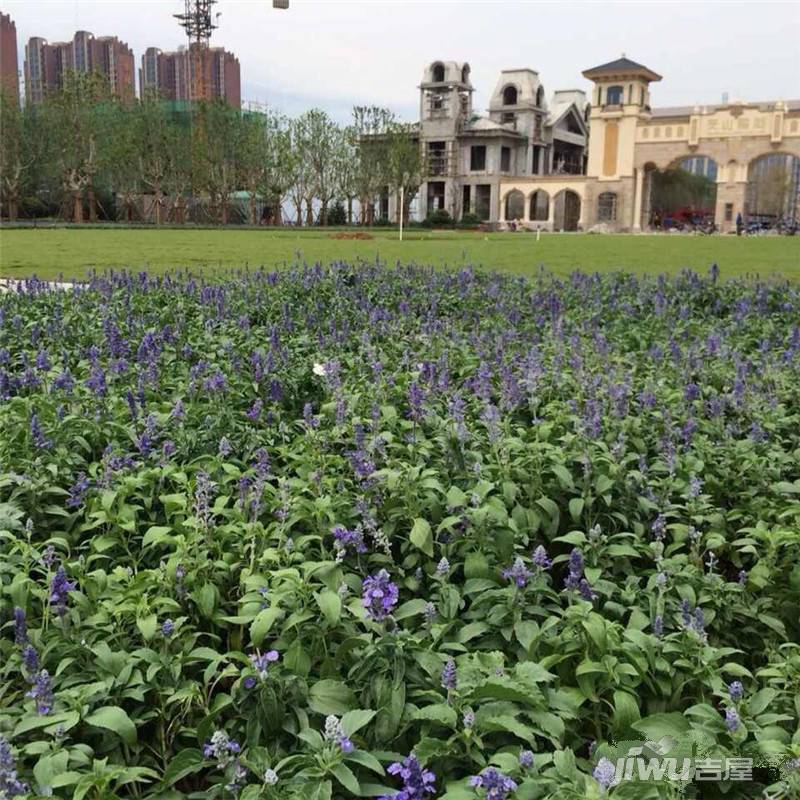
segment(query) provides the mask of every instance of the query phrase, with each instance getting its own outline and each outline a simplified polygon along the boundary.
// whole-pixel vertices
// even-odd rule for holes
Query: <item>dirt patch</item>
[[[363,231],[342,231],[336,233],[330,234],[329,238],[335,239],[356,240],[370,240],[374,238],[371,234]]]

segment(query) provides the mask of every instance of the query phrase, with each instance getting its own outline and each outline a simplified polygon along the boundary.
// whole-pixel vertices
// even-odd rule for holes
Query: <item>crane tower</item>
[[[189,41],[189,95],[191,100],[200,100],[207,99],[206,79],[210,79],[210,75],[206,75],[210,68],[208,53],[209,43],[212,32],[218,27],[217,20],[220,14],[212,11],[218,0],[185,0],[184,12],[174,15],[185,30]],[[289,0],[272,0],[273,8],[286,10],[289,6]]]

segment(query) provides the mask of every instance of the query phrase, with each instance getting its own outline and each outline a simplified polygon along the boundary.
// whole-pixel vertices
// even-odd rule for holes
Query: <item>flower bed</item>
[[[616,769],[613,742],[671,739],[712,757],[753,759],[754,773],[741,791],[797,788],[800,603],[800,405],[800,294],[787,284],[720,283],[717,273],[641,281],[629,275],[519,278],[479,272],[342,263],[332,267],[232,274],[214,284],[187,275],[105,274],[67,292],[31,284],[0,299],[0,795],[111,798],[433,798],[668,797],[675,786],[626,780]],[[769,761],[788,765],[784,778],[759,766]],[[702,797],[716,797],[726,784],[704,783]]]

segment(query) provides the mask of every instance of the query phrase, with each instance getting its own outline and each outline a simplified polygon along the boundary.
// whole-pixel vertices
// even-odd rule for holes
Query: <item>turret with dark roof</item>
[[[622,57],[582,72],[583,76],[590,80],[594,80],[600,78],[605,78],[612,79],[616,77],[642,77],[649,81],[660,81],[663,77],[643,65],[633,61],[623,55]]]

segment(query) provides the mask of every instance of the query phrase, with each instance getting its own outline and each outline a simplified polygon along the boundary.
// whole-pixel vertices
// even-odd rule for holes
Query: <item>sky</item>
[[[549,96],[555,89],[590,88],[580,71],[625,55],[664,76],[651,90],[653,106],[718,104],[726,91],[731,99],[768,100],[800,98],[800,2],[738,2],[722,0],[715,2],[506,2],[423,0],[290,0],[289,11],[272,9],[272,0],[219,0],[215,10],[221,13],[211,44],[234,51],[241,63],[243,100],[266,104],[293,116],[316,105],[340,121],[347,122],[353,104],[385,105],[407,120],[417,119],[418,87],[425,66],[438,59],[470,63],[476,110],[485,109],[501,69],[528,67],[537,70]],[[52,41],[70,39],[76,29],[86,29],[97,35],[117,35],[132,47],[138,69],[141,55],[149,45],[170,51],[186,41],[172,14],[183,10],[183,0],[0,0],[0,8],[16,21],[21,63],[27,38],[37,35]]]

